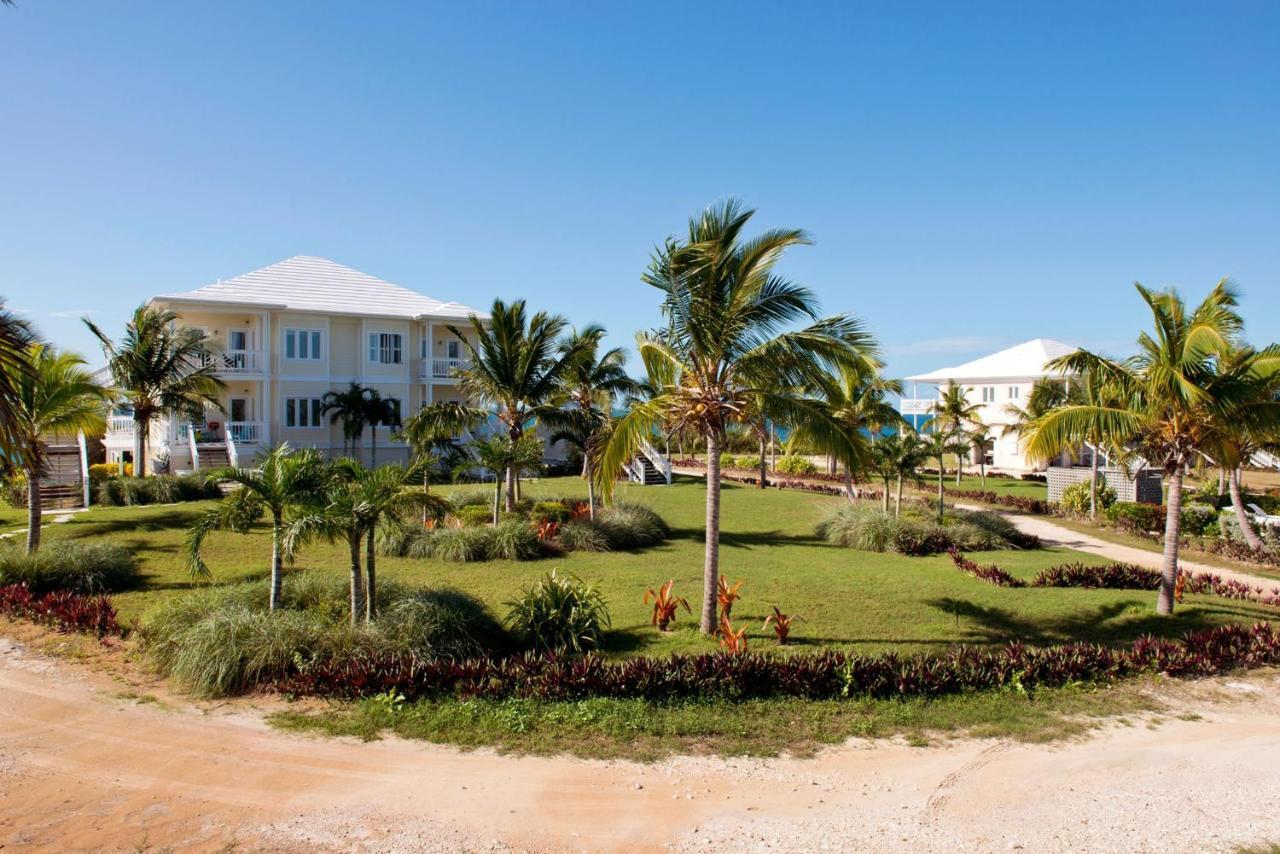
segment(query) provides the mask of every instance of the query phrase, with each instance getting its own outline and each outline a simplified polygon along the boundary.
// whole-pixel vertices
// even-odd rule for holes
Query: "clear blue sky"
[[[323,255],[437,297],[482,305],[501,295],[606,325],[620,345],[657,320],[656,293],[637,281],[653,245],[705,204],[732,194],[758,209],[758,226],[803,226],[817,242],[789,256],[783,271],[820,293],[826,310],[861,315],[881,337],[896,375],[952,364],[1028,337],[1053,337],[1120,353],[1143,318],[1131,282],[1176,286],[1197,297],[1224,274],[1239,281],[1253,341],[1280,339],[1280,4],[1275,3],[673,4],[244,2],[170,3],[19,0],[0,13],[0,290],[53,341],[101,358],[76,318],[84,312],[116,331],[131,308],[151,294],[195,287],[297,254]]]

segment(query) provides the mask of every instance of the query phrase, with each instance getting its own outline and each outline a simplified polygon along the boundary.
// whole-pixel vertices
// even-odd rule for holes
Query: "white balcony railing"
[[[469,360],[461,358],[445,358],[423,358],[417,360],[417,377],[422,378],[450,378],[454,376],[456,370],[469,366]]]
[[[259,422],[228,422],[225,426],[227,434],[236,445],[256,444],[262,441],[263,431],[263,424]]]
[[[130,416],[110,416],[108,419],[108,433],[115,434],[127,434],[132,435],[136,429],[134,419]]]
[[[904,415],[920,415],[931,414],[937,402],[937,398],[927,398],[923,399],[915,398],[902,398],[899,403],[899,412]]]
[[[260,373],[265,362],[262,352],[243,350],[227,350],[216,353],[206,355],[203,360],[204,364],[212,364],[218,373],[225,374]]]

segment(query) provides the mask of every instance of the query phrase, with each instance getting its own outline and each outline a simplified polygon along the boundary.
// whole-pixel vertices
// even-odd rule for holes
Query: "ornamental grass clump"
[[[580,654],[600,648],[604,631],[611,625],[608,609],[599,588],[572,575],[562,576],[553,570],[508,604],[507,625],[512,634],[527,647],[538,651]]]
[[[121,546],[109,543],[91,543],[57,540],[45,544],[39,551],[29,554],[15,545],[0,545],[0,585],[23,584],[36,595],[59,590],[83,594],[96,594],[121,591],[135,587],[139,581],[138,566],[131,553]]]

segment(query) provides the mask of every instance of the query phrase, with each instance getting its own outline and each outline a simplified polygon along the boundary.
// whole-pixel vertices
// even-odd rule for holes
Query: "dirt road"
[[[121,685],[94,667],[47,658],[18,642],[2,640],[0,654],[0,841],[8,850],[403,850],[407,851],[831,850],[921,851],[992,850],[1188,851],[1223,850],[1280,837],[1280,680],[1274,674],[1180,689],[1204,718],[1109,726],[1086,741],[1050,746],[971,740],[926,748],[858,741],[808,760],[684,757],[652,765],[557,758],[509,757],[389,739],[370,744],[273,732],[248,702],[200,708],[185,702],[143,703],[121,696]]]

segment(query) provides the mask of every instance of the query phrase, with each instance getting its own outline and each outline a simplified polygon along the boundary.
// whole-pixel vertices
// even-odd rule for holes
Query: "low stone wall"
[[[1099,469],[1100,477],[1116,494],[1118,500],[1123,501],[1156,504],[1162,503],[1162,478],[1160,473],[1147,469],[1139,470],[1131,479],[1121,468],[1103,467]],[[1048,480],[1048,500],[1055,502],[1060,501],[1064,490],[1075,483],[1088,482],[1090,475],[1090,467],[1065,467],[1051,466],[1046,472]]]

